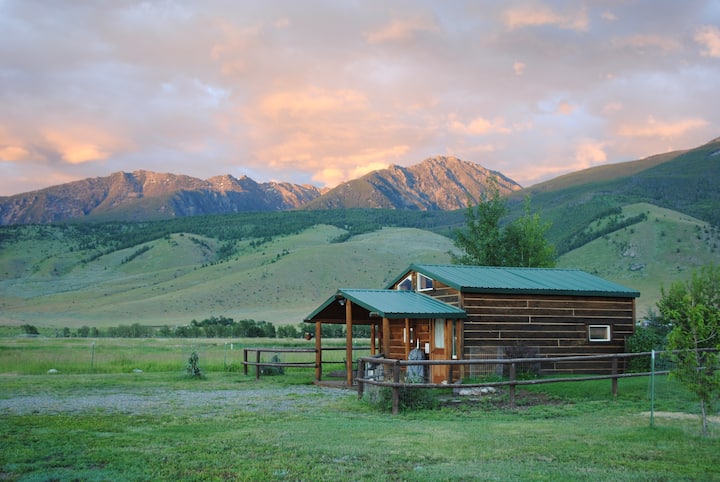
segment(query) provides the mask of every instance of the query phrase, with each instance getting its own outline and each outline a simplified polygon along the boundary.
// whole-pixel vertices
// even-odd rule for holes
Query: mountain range
[[[203,180],[180,174],[164,174],[141,170],[130,173],[118,172],[106,177],[90,178],[26,193],[0,198],[0,225],[41,224],[74,220],[103,221],[140,221],[183,218],[187,216],[249,212],[269,212],[305,209],[379,208],[421,211],[448,211],[466,208],[469,199],[474,202],[495,185],[510,201],[511,215],[520,211],[523,197],[531,196],[533,204],[553,225],[553,229],[575,237],[594,219],[608,211],[631,203],[645,202],[687,214],[720,226],[720,137],[696,148],[660,154],[639,160],[600,166],[575,172],[525,188],[501,173],[455,157],[433,156],[411,167],[391,166],[343,183],[332,189],[282,182],[259,183],[248,177],[218,176]],[[576,244],[576,240],[566,239],[560,243]],[[563,233],[556,232],[554,238],[561,239]]]
[[[38,224],[80,219],[99,221],[138,221],[164,219],[196,215],[221,214],[254,211],[280,211],[300,208],[317,209],[362,207],[422,210],[452,210],[467,207],[468,197],[475,200],[488,189],[490,179],[495,179],[500,193],[505,194],[521,189],[520,185],[502,174],[454,157],[433,157],[411,167],[392,166],[344,183],[330,190],[284,182],[259,183],[246,176],[236,178],[230,175],[218,176],[205,180],[179,174],[164,174],[141,170],[130,173],[118,172],[106,177],[90,178],[26,193],[0,198],[0,224]]]

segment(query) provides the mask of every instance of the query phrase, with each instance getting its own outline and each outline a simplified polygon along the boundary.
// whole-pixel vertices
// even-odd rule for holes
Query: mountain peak
[[[501,195],[520,189],[519,185],[502,174],[452,156],[434,156],[408,168],[396,165],[367,174],[359,179],[346,182],[331,190],[285,182],[258,183],[245,175],[237,178],[229,174],[220,175],[204,180],[185,175],[138,170],[131,173],[117,172],[103,178],[87,179],[0,199],[0,224],[16,224],[57,222],[75,218],[136,221],[206,214],[218,214],[245,211],[270,211],[294,209],[305,207],[312,209],[355,207],[424,210],[451,210],[467,207],[468,198],[476,200],[489,189],[491,179],[496,179]]]
[[[498,172],[491,171],[475,163],[464,161],[452,156],[437,156],[426,159],[417,165],[406,167],[392,165],[385,169],[373,171],[357,179],[343,183],[307,205],[307,209],[347,208],[362,207],[422,210],[452,210],[467,207],[468,198],[476,202],[489,189],[493,178],[497,181],[497,186],[502,195],[521,189],[520,185]]]

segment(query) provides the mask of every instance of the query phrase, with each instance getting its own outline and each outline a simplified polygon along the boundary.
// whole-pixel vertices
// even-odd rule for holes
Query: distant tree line
[[[590,224],[586,229],[574,234],[568,238],[563,239],[557,246],[558,252],[565,253],[580,247],[594,240],[619,230],[647,220],[647,213],[641,213],[632,217],[622,218],[621,208],[615,208],[601,214],[606,215],[611,215],[610,220],[602,227],[593,228]]]
[[[74,331],[67,327],[55,330],[54,337],[68,337],[93,338],[105,337],[112,338],[150,338],[154,337],[175,338],[289,338],[293,339],[314,336],[314,325],[302,323],[295,325],[283,325],[276,327],[271,322],[246,319],[236,321],[231,318],[222,316],[214,316],[200,321],[192,320],[189,324],[173,327],[168,325],[158,326],[143,325],[136,323],[129,325],[121,325],[100,329],[96,327],[83,326]],[[323,338],[344,338],[346,331],[344,325],[335,325],[323,324],[321,333]],[[370,337],[370,327],[355,325],[353,329],[353,335],[357,337]],[[38,335],[39,331],[34,325],[27,324],[20,326],[23,333],[29,335]]]

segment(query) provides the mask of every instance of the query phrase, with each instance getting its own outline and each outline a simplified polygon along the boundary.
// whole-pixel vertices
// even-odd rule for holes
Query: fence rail
[[[676,354],[681,351],[658,351],[656,352],[628,353],[620,353],[604,355],[579,356],[544,358],[488,359],[440,360],[403,360],[374,357],[363,357],[359,359],[356,379],[358,390],[358,398],[362,398],[365,384],[392,388],[392,414],[397,414],[399,410],[399,396],[401,388],[417,389],[494,387],[499,386],[509,386],[509,405],[515,408],[516,386],[609,379],[611,383],[611,390],[614,397],[618,395],[618,379],[632,377],[669,374],[669,370],[631,373],[619,373],[618,366],[618,360],[667,354]],[[495,365],[509,365],[509,373],[508,380],[495,382],[473,383],[415,383],[401,380],[401,367],[418,366],[448,366]],[[591,361],[594,360],[611,360],[612,367],[610,375],[590,375],[570,377],[538,379],[517,379],[517,366],[522,364],[541,363],[549,363],[573,361]],[[384,366],[382,379],[365,376],[367,364]],[[385,373],[391,374],[392,380],[385,380]],[[718,351],[715,349],[703,349],[699,351]]]
[[[261,372],[263,367],[272,367],[283,368],[287,367],[306,368],[310,368],[317,369],[318,365],[315,357],[317,353],[317,348],[280,348],[265,347],[261,348],[243,348],[243,370],[244,374],[248,375],[248,367],[254,366],[256,379],[260,379]],[[261,361],[262,353],[304,353],[313,354],[313,361],[307,362],[275,362]],[[323,347],[320,352],[333,351],[345,351],[346,347]],[[327,361],[321,359],[321,365],[345,363],[340,361]],[[352,351],[361,350],[369,351],[370,347],[355,346]],[[255,353],[255,361],[249,361],[249,353]]]

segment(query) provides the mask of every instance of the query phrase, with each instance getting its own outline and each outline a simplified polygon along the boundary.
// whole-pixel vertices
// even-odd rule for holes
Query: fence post
[[[358,387],[358,399],[362,399],[364,390],[364,384],[361,379],[364,377],[365,367],[365,362],[361,357],[358,361],[358,365],[357,374],[356,378]]]
[[[400,369],[399,360],[396,360],[393,366],[393,382],[394,384],[392,390],[392,414],[396,416],[399,412],[400,386],[398,386],[400,381]]]
[[[261,369],[260,366],[261,352],[260,350],[256,350],[256,367],[255,365],[256,371],[256,380],[260,380],[260,373]]]
[[[612,375],[614,375],[612,379],[612,395],[615,399],[618,394],[618,377],[616,376],[618,373],[618,361],[617,357],[612,357]]]
[[[509,377],[509,403],[511,408],[515,408],[516,404],[515,402],[516,392],[516,383],[515,385],[516,377],[516,365],[514,362],[510,364]]]
[[[248,373],[248,351],[245,347],[245,349],[243,349],[243,366],[244,374],[247,375]]]

